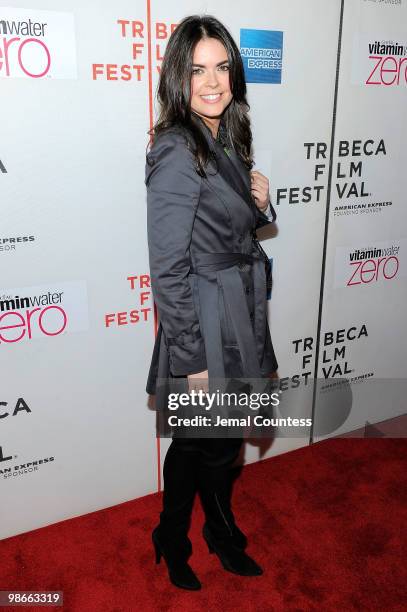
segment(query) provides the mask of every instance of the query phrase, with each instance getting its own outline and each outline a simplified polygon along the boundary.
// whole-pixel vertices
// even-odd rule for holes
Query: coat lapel
[[[246,180],[243,179],[243,172],[247,172],[246,168],[242,167],[242,163],[238,157],[237,153],[232,148],[228,148],[228,155],[225,151],[220,141],[214,139],[210,130],[203,120],[199,117],[201,123],[203,127],[203,132],[210,148],[215,154],[218,167],[218,173],[228,184],[233,190],[246,204],[249,208],[253,210],[254,202]],[[225,131],[221,120],[219,130]],[[210,162],[212,166],[216,169],[214,164]]]
[[[232,149],[228,149],[228,153],[226,153],[221,143],[215,142],[215,149],[217,156],[217,160],[219,167],[219,172],[221,175],[229,184],[246,202],[250,207],[252,204],[251,196],[243,179],[241,174],[242,170],[238,166],[239,160],[237,159],[237,155]]]

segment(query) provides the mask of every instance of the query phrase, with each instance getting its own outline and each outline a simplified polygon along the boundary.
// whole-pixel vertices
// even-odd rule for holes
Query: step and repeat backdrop
[[[0,539],[162,490],[162,464],[170,439],[156,439],[155,414],[145,388],[156,327],[148,264],[144,171],[148,132],[157,115],[156,88],[167,40],[179,21],[188,14],[212,14],[224,23],[235,37],[244,61],[254,139],[255,167],[269,178],[278,221],[261,232],[262,244],[272,262],[274,283],[269,302],[269,321],[282,379],[289,389],[313,380],[346,382],[341,393],[332,383],[327,391],[294,394],[302,412],[315,416],[315,427],[305,435],[246,442],[244,461],[251,462],[307,445],[316,440],[404,414],[403,395],[393,392],[392,381],[406,378],[407,340],[405,330],[406,278],[406,184],[407,0],[283,0],[242,2],[232,14],[229,2],[97,1],[10,0],[0,6],[0,77],[1,99],[0,187]],[[384,392],[373,392],[368,413],[360,396],[369,379],[378,379]],[[335,431],[317,421],[335,402],[340,405]]]

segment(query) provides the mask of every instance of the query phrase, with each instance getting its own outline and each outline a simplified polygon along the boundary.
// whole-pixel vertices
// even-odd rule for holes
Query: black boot
[[[231,506],[231,500],[234,477],[236,470],[231,469],[238,455],[242,443],[237,439],[212,439],[205,444],[205,454],[200,458],[198,488],[206,520],[203,530],[203,535],[208,545],[209,551],[217,554],[224,568],[236,574],[248,576],[261,575],[263,572],[259,565],[244,552],[247,542],[247,538],[236,525]]]
[[[247,538],[235,523],[235,519],[231,507],[231,502],[233,483],[235,476],[235,470],[229,467],[225,467],[209,468],[201,465],[199,473],[199,480],[198,489],[206,520],[205,524],[213,535],[218,538],[230,538],[235,546],[243,550],[247,547]]]
[[[234,545],[232,538],[216,538],[210,530],[206,523],[203,528],[203,535],[208,547],[210,553],[216,552],[225,570],[229,571],[236,574],[246,576],[257,576],[263,573],[262,568],[240,548]]]
[[[201,502],[206,518],[205,525],[207,525],[209,530],[218,537],[230,537],[234,545],[244,551],[247,546],[247,537],[239,528],[236,524],[230,505],[230,493],[226,495],[222,493],[202,487],[199,491]]]
[[[152,535],[156,556],[156,560],[158,564],[162,555],[167,563],[170,580],[173,584],[181,588],[196,590],[200,589],[201,585],[198,579],[187,562],[192,553],[192,546],[188,535],[193,504],[197,486],[196,478],[197,474],[197,457],[187,440],[173,440],[167,452],[164,462],[163,470],[164,478],[163,509],[160,515],[160,523],[154,530]]]
[[[172,583],[177,587],[190,590],[198,590],[202,587],[200,582],[187,561],[192,552],[192,546],[189,547],[189,551],[166,544],[160,535],[160,528],[156,527],[152,533],[152,539],[154,546],[157,565],[160,561],[162,555],[167,563],[169,577]]]

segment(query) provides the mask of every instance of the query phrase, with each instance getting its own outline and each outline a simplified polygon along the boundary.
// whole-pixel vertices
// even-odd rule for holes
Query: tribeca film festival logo
[[[116,36],[125,40],[129,50],[129,62],[124,64],[118,64],[117,62],[105,63],[92,63],[92,76],[93,80],[121,81],[142,81],[144,75],[146,71],[146,66],[142,58],[147,46],[147,28],[142,20],[117,19],[114,25]],[[172,23],[156,22],[152,30],[155,36],[152,47],[152,59],[155,63],[155,67],[158,74],[159,74],[161,66],[160,62],[163,60],[166,43],[177,24]]]
[[[87,330],[89,326],[86,284],[85,281],[73,281],[51,286],[40,286],[11,289],[0,291],[0,347],[34,339],[55,337],[64,334]]]
[[[9,404],[9,402],[4,401],[0,401],[0,421],[8,417],[14,417],[20,415],[20,413],[26,414],[33,413],[27,402],[22,398],[17,398],[14,404]]]
[[[283,31],[276,31],[252,29],[240,29],[240,52],[243,62],[245,74],[246,82],[255,83],[268,83],[281,84],[283,49]]]
[[[4,446],[0,446],[0,474],[4,480],[23,476],[23,475],[36,472],[46,465],[51,463],[55,460],[55,456],[52,456],[39,459],[34,459],[28,462],[15,464],[13,466],[7,465],[7,463],[17,459],[17,455],[10,454],[10,450],[8,453]]]
[[[152,296],[151,293],[151,283],[149,274],[131,275],[126,278],[130,291],[135,292],[137,297],[133,298],[137,303],[137,307],[130,310],[124,310],[117,312],[111,312],[104,315],[105,328],[124,326],[131,324],[145,323],[151,319],[152,308],[151,303]]]
[[[75,34],[73,14],[61,12],[23,9],[7,7],[0,9],[0,77],[11,78],[42,78],[73,79],[77,78]]]
[[[372,245],[352,247],[346,246],[341,246],[336,248],[335,259],[335,274],[334,287],[337,288],[373,285],[391,282],[400,277],[405,277],[406,274],[402,265],[406,250],[406,239],[399,239],[397,240],[378,242]]]
[[[363,161],[357,158],[363,158],[365,159],[388,155],[383,138],[376,143],[373,139],[368,139],[364,141],[358,140],[349,141],[345,140],[339,141],[337,147],[337,162],[334,166],[334,174],[336,179],[336,195],[341,204],[336,204],[332,211],[334,216],[373,214],[389,210],[392,205],[392,201],[366,201],[366,198],[371,198],[372,194],[368,192],[364,180],[361,180],[363,176]]]
[[[364,338],[368,337],[366,324],[358,324],[347,328],[343,328],[332,331],[326,331],[321,334],[319,358],[323,379],[342,377],[356,371],[350,367],[347,355],[347,349],[349,344]],[[287,389],[289,383],[293,387],[309,383],[313,374],[311,370],[314,360],[314,338],[310,337],[306,337],[293,340],[294,352],[301,360],[301,369],[300,373],[294,375],[289,379],[280,379]],[[284,386],[279,387],[284,390]]]
[[[319,203],[326,190],[326,184],[317,184],[327,177],[329,150],[328,144],[324,142],[304,142],[303,146],[305,150],[305,159],[314,163],[312,184],[303,186],[280,187],[276,189],[276,195],[275,199],[277,206],[286,200],[290,205]],[[362,161],[353,162],[352,158],[346,167],[343,161],[338,161],[336,168],[336,195],[341,200],[347,200],[351,198],[363,198],[368,197],[372,194],[366,192],[365,181],[357,182],[362,176]],[[339,141],[337,154],[339,158],[386,155],[384,140],[380,140],[377,144],[369,139],[363,142],[359,140],[349,141],[343,140]],[[358,209],[358,205],[349,205],[335,206],[335,214],[346,214],[342,211]],[[387,202],[373,202],[365,205],[366,209],[372,210],[391,204]]]
[[[16,464],[13,466],[6,465],[7,463],[17,459],[17,456],[5,451],[5,447],[0,445],[0,475],[5,479],[15,478],[26,474],[35,472],[43,466],[54,461],[55,456],[32,460],[26,463]],[[21,415],[22,414],[30,414],[32,411],[27,402],[22,398],[18,398],[15,402],[9,403],[5,401],[0,401],[0,420]]]
[[[306,159],[314,163],[313,170],[313,184],[307,185],[276,188],[275,198],[273,195],[273,201],[279,206],[283,201],[287,201],[289,205],[308,204],[319,203],[326,189],[326,185],[317,183],[321,181],[321,177],[325,177],[327,172],[329,149],[328,144],[323,142],[307,142],[302,144],[306,152],[305,155]],[[319,163],[315,163],[317,159]]]

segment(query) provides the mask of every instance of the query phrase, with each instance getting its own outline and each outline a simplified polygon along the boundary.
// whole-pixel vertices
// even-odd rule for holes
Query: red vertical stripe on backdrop
[[[148,96],[149,118],[149,123],[150,131],[153,126],[153,101],[152,56],[151,24],[151,9],[150,0],[147,0],[146,4],[147,22],[147,36],[148,68]],[[160,437],[156,437],[157,467],[157,489],[159,493],[161,490],[161,458]],[[154,338],[157,334],[157,309],[154,302]],[[150,135],[150,143],[152,139]]]

